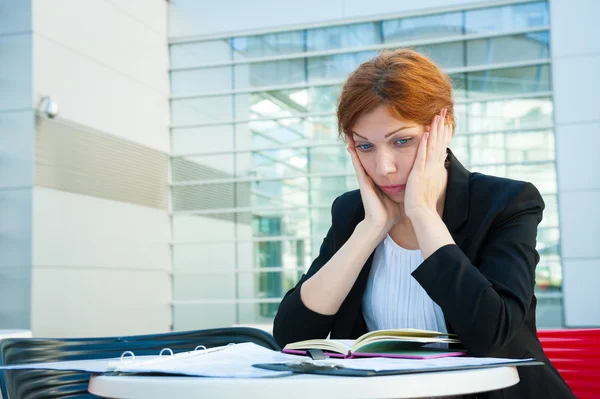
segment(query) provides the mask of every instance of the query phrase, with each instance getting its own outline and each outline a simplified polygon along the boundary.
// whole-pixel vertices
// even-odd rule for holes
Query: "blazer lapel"
[[[448,158],[449,163],[448,170],[448,179],[444,204],[444,209],[442,218],[457,245],[462,248],[465,236],[457,232],[460,228],[468,219],[469,205],[469,191],[470,173],[456,158],[450,149],[448,149]]]

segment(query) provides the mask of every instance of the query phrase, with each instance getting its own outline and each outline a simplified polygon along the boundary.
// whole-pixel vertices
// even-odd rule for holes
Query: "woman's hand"
[[[416,159],[407,181],[405,197],[405,212],[408,218],[412,220],[415,215],[423,211],[437,213],[437,203],[446,186],[447,172],[444,166],[447,153],[446,151],[452,136],[452,126],[446,122],[446,108],[441,113],[433,118],[429,132],[424,134],[420,141]]]
[[[362,200],[365,212],[365,222],[383,237],[402,217],[402,211],[400,206],[393,201],[375,185],[364,169],[360,161],[355,147],[355,143],[352,137],[347,136],[348,144],[348,151],[350,154],[359,185]]]

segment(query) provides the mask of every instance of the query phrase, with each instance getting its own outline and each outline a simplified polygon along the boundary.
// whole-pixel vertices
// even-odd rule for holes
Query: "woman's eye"
[[[362,151],[368,151],[373,146],[370,144],[360,144],[362,145],[358,145],[355,147]]]
[[[411,140],[409,139],[400,139],[395,141],[397,142],[396,143],[400,144],[401,145],[405,145]]]

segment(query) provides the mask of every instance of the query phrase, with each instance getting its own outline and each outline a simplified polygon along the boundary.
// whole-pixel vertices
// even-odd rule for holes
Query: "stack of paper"
[[[383,358],[330,359],[316,360],[301,356],[287,354],[267,349],[252,343],[243,343],[227,346],[163,356],[123,357],[119,359],[108,359],[25,364],[21,365],[0,366],[0,369],[42,369],[84,371],[95,373],[117,372],[124,373],[154,373],[210,377],[249,378],[276,377],[286,376],[302,370],[293,366],[304,365],[330,370],[341,369],[370,372],[363,375],[391,374],[450,370],[531,363],[530,359],[516,359],[453,357],[423,360]],[[275,367],[263,367],[271,365]]]

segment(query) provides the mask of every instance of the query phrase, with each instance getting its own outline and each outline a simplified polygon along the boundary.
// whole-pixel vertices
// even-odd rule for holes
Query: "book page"
[[[396,336],[371,336],[366,339],[356,342],[352,349],[352,352],[364,351],[368,352],[373,351],[377,352],[381,350],[376,348],[396,347],[404,349],[405,348],[417,348],[427,344],[446,343],[460,343],[460,341],[454,339],[446,338],[422,337]]]
[[[439,337],[441,338],[448,337],[452,338],[457,336],[454,334],[449,334],[436,331],[425,330],[415,329],[405,328],[407,329],[394,329],[376,330],[362,335],[357,341],[357,343],[363,341],[367,339],[373,338],[381,336],[398,337],[407,337],[434,338]]]
[[[311,340],[302,341],[291,343],[285,346],[284,349],[295,349],[299,350],[318,349],[325,351],[329,351],[347,355],[351,350],[354,340],[346,340],[324,339],[317,339]]]

